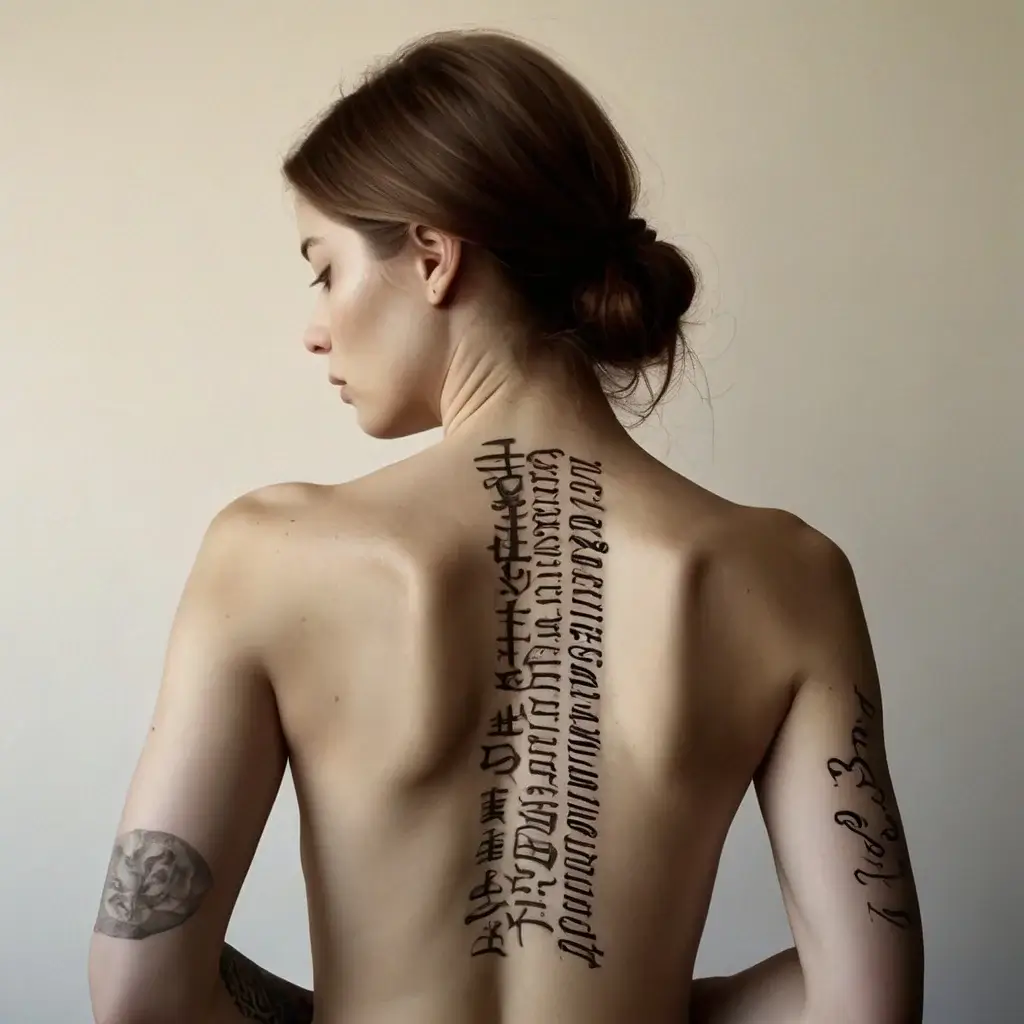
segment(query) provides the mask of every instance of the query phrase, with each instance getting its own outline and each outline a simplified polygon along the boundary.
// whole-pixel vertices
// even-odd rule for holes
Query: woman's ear
[[[449,298],[460,267],[462,255],[462,240],[440,230],[423,225],[411,225],[409,234],[418,277],[422,283],[427,301],[432,305],[441,306]]]

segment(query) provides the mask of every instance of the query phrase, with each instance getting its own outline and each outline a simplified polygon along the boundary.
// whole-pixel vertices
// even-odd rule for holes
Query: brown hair
[[[610,398],[624,405],[644,379],[652,398],[639,414],[645,418],[664,396],[688,351],[683,335],[684,319],[696,292],[695,269],[679,249],[661,239],[633,210],[640,184],[636,165],[624,142],[592,95],[569,73],[537,49],[512,36],[495,32],[444,32],[417,41],[368,74],[359,88],[335,101],[286,159],[283,173],[297,192],[324,214],[361,232],[379,259],[391,258],[404,247],[410,223],[430,225],[485,251],[495,259],[528,317],[550,343],[568,342],[598,374]],[[664,371],[660,389],[652,388],[646,371],[652,367]]]

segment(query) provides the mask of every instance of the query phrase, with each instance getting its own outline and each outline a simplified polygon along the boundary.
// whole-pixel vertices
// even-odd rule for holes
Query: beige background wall
[[[641,437],[654,453],[737,500],[789,507],[841,541],[857,566],[885,680],[892,765],[925,906],[929,1024],[1021,1021],[1024,816],[1022,805],[1024,422],[1022,418],[1022,9],[1014,0],[959,4],[943,0],[518,0],[373,0],[162,0],[0,0],[0,686],[0,1021],[25,1024],[87,1021],[86,948],[117,815],[155,693],[170,617],[205,523],[235,494],[278,479],[349,479],[434,439],[383,444],[363,438],[298,341],[309,297],[278,169],[279,156],[305,121],[373,57],[426,30],[473,23],[509,27],[551,47],[605,99],[645,170],[649,214],[695,253],[709,281],[696,340],[714,405],[689,388]],[[730,838],[699,964],[703,972],[736,970],[790,942],[756,806],[746,803]],[[267,966],[309,983],[294,796],[286,787],[242,896],[229,939]]]

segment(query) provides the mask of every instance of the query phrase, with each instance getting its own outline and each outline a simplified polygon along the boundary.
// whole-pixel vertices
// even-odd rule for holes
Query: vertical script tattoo
[[[220,958],[219,973],[227,991],[240,1013],[245,1019],[267,1024],[312,1024],[314,1006],[312,993],[280,978],[261,968],[236,950],[226,944]]]
[[[119,837],[115,843],[109,865],[94,931],[117,938],[142,939],[180,926],[198,910],[204,896],[212,885],[212,875],[204,858],[186,841],[170,833],[137,829]]]
[[[599,703],[603,659],[604,557],[609,549],[603,538],[603,488],[596,482],[601,474],[600,462],[589,463],[570,456],[570,503],[576,511],[569,515],[572,575],[569,608],[569,690],[570,702],[568,741],[567,829],[564,838],[563,914],[559,921],[562,936],[558,944],[561,950],[584,959],[592,969],[600,966],[602,953],[591,924],[596,873],[600,784],[598,766],[601,744]]]
[[[864,754],[869,745],[877,714],[874,704],[855,687],[859,711],[850,735],[854,755],[848,763],[837,757],[828,759],[827,768],[836,788],[845,783],[859,793],[867,791],[874,806],[870,819],[854,809],[842,809],[834,815],[834,823],[849,830],[863,842],[864,862],[870,870],[859,868],[853,873],[856,881],[874,895],[866,902],[870,919],[884,921],[900,930],[911,928],[915,922],[911,913],[905,908],[878,905],[891,902],[885,891],[906,878],[906,861],[902,855],[903,841],[900,825],[888,805],[888,797],[884,789],[876,780],[874,771]]]
[[[600,733],[597,707],[602,659],[603,586],[602,491],[595,478],[601,474],[600,464],[567,457],[560,449],[518,452],[514,438],[489,441],[475,461],[495,515],[494,536],[488,548],[496,566],[493,698],[481,751],[480,838],[475,857],[480,873],[469,895],[470,909],[464,922],[475,930],[470,954],[507,956],[511,949],[524,947],[529,933],[558,933],[558,947],[598,968],[602,954],[592,924],[598,812]],[[569,475],[569,502],[580,514],[563,515],[565,477]],[[567,525],[571,551],[564,552]]]

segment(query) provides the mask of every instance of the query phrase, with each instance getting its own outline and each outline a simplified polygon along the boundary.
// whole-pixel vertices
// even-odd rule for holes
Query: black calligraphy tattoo
[[[566,791],[566,829],[563,841],[563,886],[559,949],[585,961],[591,969],[600,967],[603,955],[593,925],[600,800],[599,766],[601,750],[600,707],[604,625],[604,560],[610,548],[604,538],[604,509],[600,462],[587,462],[570,455],[570,502],[575,511],[569,517],[571,579],[568,606],[569,706],[567,738],[568,772]]]
[[[204,858],[185,840],[165,832],[137,829],[119,837],[115,843],[109,865],[94,931],[116,938],[140,939],[179,927],[198,910],[213,881],[211,872]]]
[[[220,960],[220,976],[237,1009],[245,1019],[267,1024],[311,1024],[313,1017],[313,993],[276,976],[261,968],[232,947],[225,945]]]
[[[529,609],[525,602],[532,580],[529,551],[524,534],[525,505],[525,455],[515,450],[515,440],[506,438],[487,443],[483,454],[475,458],[476,467],[484,476],[484,486],[491,496],[490,507],[497,517],[490,549],[499,574],[495,598],[496,637],[495,687],[514,693],[521,679],[521,649],[529,640]],[[480,770],[489,774],[490,785],[481,793],[480,823],[482,831],[474,859],[483,873],[469,895],[470,909],[463,920],[477,931],[471,946],[471,956],[506,956],[507,925],[502,913],[509,905],[502,868],[506,857],[508,826],[506,804],[523,757],[516,739],[524,733],[525,710],[508,703],[490,715],[487,733],[481,748]]]
[[[558,947],[598,968],[602,954],[592,923],[599,808],[600,717],[598,712],[603,630],[603,514],[600,463],[585,462],[557,449],[518,452],[514,438],[487,442],[475,462],[496,515],[493,539],[488,548],[496,564],[494,703],[481,744],[480,768],[487,780],[480,796],[480,836],[475,859],[482,871],[470,893],[466,924],[475,928],[470,954],[505,956],[526,943],[528,934],[558,934]]]
[[[854,877],[859,885],[869,888],[873,897],[866,902],[869,919],[886,922],[900,930],[910,929],[916,923],[909,909],[878,905],[879,901],[891,902],[887,892],[907,878],[907,867],[901,826],[889,805],[889,796],[877,779],[868,757],[873,730],[877,728],[877,709],[870,699],[855,688],[858,712],[851,734],[852,757],[845,761],[838,757],[829,758],[826,766],[835,787],[843,785],[862,797],[866,794],[873,809],[841,809],[834,816],[835,823],[849,831],[862,842],[864,867],[855,868]]]

